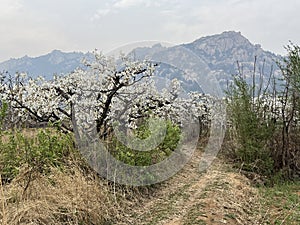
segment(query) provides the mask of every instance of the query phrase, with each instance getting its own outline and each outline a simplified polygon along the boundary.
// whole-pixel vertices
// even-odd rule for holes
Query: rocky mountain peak
[[[221,51],[227,51],[235,47],[240,47],[240,46],[244,47],[252,45],[251,44],[248,39],[243,36],[242,36],[241,32],[229,31],[227,31],[220,34],[204,37],[197,40],[191,43],[194,47],[202,50],[207,51],[212,49],[217,49],[217,48]],[[214,54],[213,51],[212,54]]]
[[[251,70],[253,67],[253,63],[256,57],[258,61],[262,63],[264,62],[270,66],[274,64],[274,60],[278,57],[274,54],[263,50],[259,44],[253,44],[245,37],[240,32],[230,31],[225,31],[223,33],[205,37],[199,39],[189,44],[183,45],[188,48],[194,52],[206,62],[212,70],[222,70],[229,74],[233,74],[236,73],[236,65],[235,65],[237,61],[243,64],[245,68]]]
[[[53,64],[57,64],[62,63],[65,59],[63,52],[62,52],[59,50],[53,50],[52,52],[46,55],[48,57],[48,61]]]

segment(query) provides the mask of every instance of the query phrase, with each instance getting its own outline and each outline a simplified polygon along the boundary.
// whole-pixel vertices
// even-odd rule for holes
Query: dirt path
[[[160,189],[149,199],[145,200],[140,204],[133,208],[131,212],[127,215],[127,222],[122,224],[161,225],[184,225],[207,224],[260,224],[262,212],[260,213],[261,207],[259,203],[259,197],[256,189],[251,186],[249,180],[241,174],[235,172],[226,165],[221,160],[216,159],[211,167],[204,173],[200,174],[198,168],[202,153],[198,150],[191,161],[182,171],[172,178],[164,183]]]

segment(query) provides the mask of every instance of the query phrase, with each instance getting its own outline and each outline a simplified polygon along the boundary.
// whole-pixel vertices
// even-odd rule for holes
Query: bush
[[[5,131],[0,134],[0,169],[3,182],[10,182],[19,172],[22,167],[27,167],[32,172],[47,173],[50,167],[62,167],[64,161],[69,154],[73,149],[73,140],[70,135],[64,134],[53,130],[49,129],[43,129],[39,130],[35,129],[19,131]]]
[[[2,129],[3,124],[7,113],[8,107],[8,106],[7,102],[6,102],[2,100],[0,100],[1,107],[0,112],[0,129]]]
[[[242,75],[236,76],[232,85],[227,92],[227,98],[228,112],[230,124],[230,139],[234,140],[234,150],[232,156],[240,162],[246,170],[268,176],[273,183],[288,179],[292,180],[300,178],[300,162],[299,158],[300,154],[299,141],[300,135],[299,131],[300,105],[300,47],[292,45],[287,47],[288,52],[288,56],[284,59],[282,64],[278,63],[282,73],[282,79],[277,80],[280,85],[276,84],[276,80],[273,76],[273,90],[268,90],[272,77],[268,81],[267,86],[263,91],[262,86],[262,80],[257,90],[257,84],[254,72],[252,85],[246,82],[246,78]]]
[[[283,89],[280,93],[280,97],[282,104],[281,115],[279,127],[280,129],[279,138],[273,142],[273,146],[279,146],[279,147],[274,156],[276,160],[276,167],[285,178],[292,179],[296,178],[300,179],[300,150],[299,146],[300,142],[300,125],[299,127],[300,112],[300,47],[293,44],[286,46],[288,52],[287,57],[283,59],[283,63],[279,65],[283,75],[284,81],[284,85]]]
[[[265,175],[271,175],[273,171],[273,164],[272,153],[268,146],[268,144],[275,130],[272,121],[264,118],[264,110],[259,99],[253,95],[253,86],[249,85],[242,76],[235,76],[233,85],[232,85],[227,92],[227,106],[229,118],[231,126],[231,137],[234,141],[235,146],[234,147],[233,157],[237,159],[243,166],[245,170],[258,173]]]
[[[134,166],[147,166],[158,163],[163,160],[167,158],[177,146],[180,142],[181,136],[181,132],[179,127],[171,122],[172,121],[167,121],[166,126],[166,133],[163,142],[161,143],[155,148],[149,151],[142,151],[134,150],[126,146],[114,137],[112,142],[110,146],[110,150],[113,156],[117,159],[127,164]],[[142,139],[146,139],[151,133],[148,123],[144,122],[133,132],[138,138]]]

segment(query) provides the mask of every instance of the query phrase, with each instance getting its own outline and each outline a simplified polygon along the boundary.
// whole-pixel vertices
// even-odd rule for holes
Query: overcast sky
[[[215,34],[230,30],[239,31],[253,43],[262,45],[265,50],[269,50],[279,54],[286,53],[283,47],[290,40],[296,44],[300,44],[300,0],[167,0],[0,0],[0,26],[1,30],[0,37],[0,61],[27,55],[34,56],[45,54],[55,49],[66,51],[90,51],[96,48],[105,52],[130,42],[149,40],[158,40],[177,44],[190,42],[203,36]]]

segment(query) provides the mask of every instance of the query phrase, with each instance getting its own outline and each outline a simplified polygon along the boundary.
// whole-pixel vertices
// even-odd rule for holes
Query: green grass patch
[[[278,184],[273,187],[260,187],[260,191],[262,195],[261,201],[265,209],[266,219],[269,224],[279,224],[296,225],[300,224],[300,181],[292,183]]]

